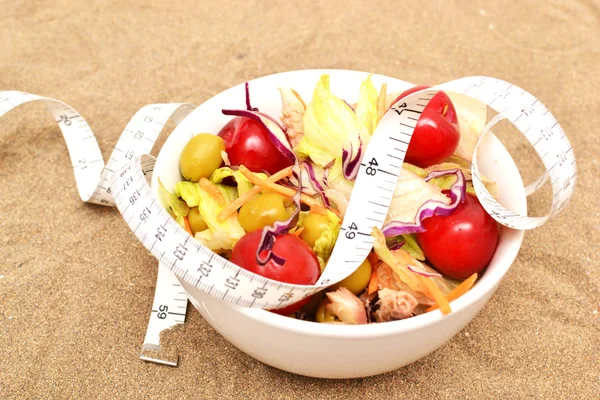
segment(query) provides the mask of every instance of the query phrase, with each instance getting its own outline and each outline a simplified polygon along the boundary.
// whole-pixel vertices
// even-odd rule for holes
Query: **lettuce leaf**
[[[404,161],[402,165],[402,168],[424,179],[427,175],[427,173],[424,169],[411,164]]]
[[[416,297],[425,297],[428,292],[426,288],[417,275],[411,272],[407,267],[407,260],[401,257],[397,257],[387,246],[386,239],[381,230],[374,227],[371,234],[374,238],[374,251],[381,260],[391,268],[394,273],[392,277],[402,289],[405,289]]]
[[[457,148],[454,154],[471,162],[475,146],[482,133],[487,121],[487,106],[482,102],[465,95],[452,92],[446,92],[455,108],[457,114],[460,131],[460,140]]]
[[[336,158],[334,164],[328,171],[327,179],[328,187],[335,190],[340,193],[349,201],[352,190],[353,190],[354,182],[344,178],[342,167],[342,162],[341,158]]]
[[[238,216],[237,212],[231,215],[223,221],[219,221],[217,217],[220,213],[227,205],[229,194],[223,194],[236,189],[222,185],[218,185],[203,177],[198,183],[199,199],[198,210],[209,228],[205,231],[199,232],[195,235],[196,239],[209,248],[214,251],[231,250],[235,244],[245,233],[238,220]]]
[[[225,199],[227,204],[231,203],[232,202],[236,199],[238,198],[238,188],[227,185],[221,184],[216,184],[215,186],[220,190],[223,195]]]
[[[232,248],[232,242],[231,237],[226,231],[220,230],[212,231],[210,228],[203,231],[196,233],[195,238],[197,240],[205,246],[210,249],[216,252],[220,253],[231,248]]]
[[[210,181],[216,184],[221,183],[225,178],[229,177],[233,177],[237,184],[237,192],[238,196],[242,196],[245,193],[252,189],[254,185],[240,172],[232,169],[228,167],[217,168],[210,177]],[[267,177],[265,174],[259,173],[258,174],[262,179],[266,179]]]
[[[395,190],[385,222],[386,224],[391,221],[410,222],[414,222],[418,209],[427,201],[432,199],[446,204],[450,204],[450,199],[446,196],[438,186],[424,181],[423,179],[409,171],[402,169],[397,182]]]
[[[198,206],[200,199],[200,194],[198,190],[198,184],[194,182],[186,181],[181,181],[176,184],[175,189],[175,195],[182,198],[186,203],[189,208]]]
[[[427,174],[433,171],[438,171],[456,169],[460,169],[463,173],[467,182],[467,192],[474,194],[476,194],[472,184],[472,179],[470,165],[465,166],[465,164],[461,162],[460,164],[453,162],[445,162],[443,163],[434,165],[422,170]],[[438,186],[443,190],[447,190],[456,180],[456,175],[449,175],[430,180],[430,182]],[[498,199],[498,187],[495,181],[492,180],[482,174],[481,177],[486,188],[494,198]]]
[[[363,146],[367,146],[370,135],[367,129],[359,120],[354,112],[346,103],[331,92],[329,86],[329,75],[323,75],[317,83],[312,100],[308,105],[303,117],[304,133],[298,145],[293,149],[299,157],[310,157],[312,161],[321,166],[325,166],[333,160],[342,156],[342,146],[348,143],[352,144],[354,158],[361,138]]]
[[[371,80],[371,75],[369,75],[365,81],[363,81],[360,87],[360,91],[355,113],[358,119],[363,125],[367,129],[368,133],[372,135],[377,126],[379,118],[378,117],[378,110],[377,106],[379,94]]]
[[[418,260],[423,261],[427,260],[423,251],[420,247],[417,241],[415,234],[407,234],[403,235],[400,235],[400,240],[406,242],[401,248],[408,252],[411,256]]]
[[[184,217],[188,215],[189,211],[189,207],[185,202],[181,200],[175,195],[169,192],[164,186],[159,178],[158,182],[159,184],[159,192],[163,205],[180,226],[185,227]]]
[[[382,232],[374,227],[371,234],[374,238],[374,251],[385,264],[390,267],[393,272],[392,278],[397,286],[396,290],[405,290],[415,296],[420,303],[429,303],[425,299],[433,300],[429,291],[418,276],[407,268],[408,266],[421,271],[433,273],[439,272],[425,264],[417,260],[402,248],[392,251],[387,246],[386,239]],[[445,296],[457,285],[455,281],[446,279],[443,277],[432,277],[431,279],[441,290]],[[390,289],[395,289],[391,286]]]

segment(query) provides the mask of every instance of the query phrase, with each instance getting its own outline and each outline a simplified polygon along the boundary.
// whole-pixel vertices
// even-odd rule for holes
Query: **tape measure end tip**
[[[179,356],[176,357],[175,361],[164,360],[147,356],[142,354],[141,356],[140,354],[140,359],[144,361],[167,366],[176,367],[178,366]]]

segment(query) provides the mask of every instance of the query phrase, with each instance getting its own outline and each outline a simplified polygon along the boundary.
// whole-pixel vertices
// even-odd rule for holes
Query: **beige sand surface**
[[[407,367],[381,376],[349,381],[324,381],[297,376],[268,367],[243,354],[218,335],[191,307],[187,323],[172,340],[181,350],[180,366],[176,369],[144,363],[138,357],[152,300],[157,264],[137,242],[116,210],[82,203],[77,194],[66,149],[58,128],[41,104],[25,105],[0,120],[0,399],[94,398],[213,399],[314,399],[387,398],[410,399],[551,399],[600,398],[600,161],[600,78],[600,5],[593,0],[480,1],[377,2],[341,1],[105,1],[102,5],[69,0],[37,1],[4,1],[0,13],[0,90],[15,89],[58,98],[74,106],[91,124],[106,158],[132,114],[145,103],[187,101],[199,104],[224,89],[245,80],[280,71],[320,67],[366,70],[420,83],[434,83],[475,74],[496,76],[528,89],[553,111],[573,143],[580,170],[576,197],[565,212],[545,226],[526,234],[522,251],[492,300],[467,328],[437,352]],[[527,177],[537,162],[520,141],[507,143]],[[548,204],[543,196],[530,201],[531,212],[541,214]]]

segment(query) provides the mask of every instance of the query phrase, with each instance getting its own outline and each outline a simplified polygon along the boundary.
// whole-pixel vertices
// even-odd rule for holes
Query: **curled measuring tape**
[[[145,172],[153,169],[153,159],[145,155],[115,175],[112,185],[117,206],[136,235],[156,257],[190,285],[225,301],[244,306],[266,308],[278,308],[288,305],[343,279],[355,270],[370,252],[373,245],[372,228],[383,226],[410,139],[420,115],[430,99],[441,89],[462,93],[480,100],[500,112],[484,129],[485,134],[501,119],[508,119],[524,134],[541,158],[552,180],[553,198],[550,216],[533,218],[516,214],[496,202],[483,185],[475,162],[472,170],[474,185],[485,209],[501,224],[516,229],[531,229],[539,226],[565,206],[573,191],[576,173],[574,156],[568,140],[554,118],[543,105],[527,92],[506,82],[486,77],[475,77],[462,79],[418,92],[393,105],[380,122],[372,136],[363,158],[363,165],[359,170],[339,236],[324,272],[315,285],[295,285],[278,282],[256,275],[240,268],[204,247],[178,226],[154,197],[144,177]],[[543,179],[534,183],[539,187]]]
[[[19,105],[34,101],[42,101],[55,119],[63,135],[70,155],[79,195],[83,201],[108,206],[114,206],[114,201],[109,184],[112,174],[123,165],[141,154],[148,154],[152,149],[167,120],[171,119],[178,125],[195,107],[188,103],[174,104],[154,104],[145,106],[138,111],[126,126],[113,151],[106,166],[96,139],[91,129],[83,117],[73,108],[58,100],[17,91],[2,91],[0,95],[0,117]],[[177,365],[177,359],[165,357],[154,357],[145,353],[144,350],[152,350],[155,354],[160,348],[160,332],[184,321],[187,305],[187,298],[178,280],[167,267],[159,264],[156,287],[151,316],[143,345],[141,358],[150,361],[173,366]]]
[[[107,205],[115,204],[136,236],[159,261],[159,265],[175,273],[178,278],[207,293],[228,302],[248,307],[277,308],[288,305],[343,279],[356,269],[372,249],[373,239],[370,234],[373,227],[382,228],[410,140],[420,115],[430,99],[440,90],[454,91],[478,99],[500,113],[488,123],[479,142],[499,120],[507,119],[526,137],[542,160],[547,172],[527,188],[527,193],[532,193],[550,177],[553,195],[551,212],[545,217],[530,217],[515,214],[498,203],[485,189],[477,167],[477,149],[473,159],[472,173],[474,187],[483,206],[500,224],[516,229],[531,229],[541,225],[565,207],[573,194],[576,178],[575,158],[570,144],[562,129],[548,110],[529,93],[509,83],[489,77],[468,77],[417,92],[394,104],[379,123],[366,150],[342,224],[342,229],[325,270],[316,285],[306,286],[281,283],[250,273],[214,253],[195,240],[173,220],[153,194],[148,182],[154,168],[154,158],[147,155],[169,115],[177,124],[193,109],[187,104],[150,105],[143,108],[132,118],[120,139],[106,167],[89,126],[72,108],[58,101],[18,92],[0,92],[0,115],[26,101],[43,100],[57,120],[65,138],[73,163],[76,180],[82,200]],[[162,310],[173,308],[162,305],[158,289],[153,310],[157,315],[172,315]]]

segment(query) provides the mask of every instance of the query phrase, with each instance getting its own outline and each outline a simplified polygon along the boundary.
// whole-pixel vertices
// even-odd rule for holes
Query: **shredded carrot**
[[[318,214],[326,216],[327,214],[326,210],[328,210],[325,207],[319,204],[317,205],[311,206],[310,211],[311,213]]]
[[[218,221],[223,221],[245,204],[264,189],[258,186],[255,186],[247,192],[230,203],[221,211],[217,217]]]
[[[189,223],[187,216],[184,216],[184,219],[185,229],[190,235],[194,236],[190,226]]]
[[[378,261],[377,263],[373,264],[372,265],[372,274],[368,285],[368,289],[367,290],[368,294],[371,294],[379,290],[378,283],[379,285],[378,279],[377,270],[380,264]]]
[[[478,277],[476,272],[462,282],[447,295],[448,301],[452,301],[457,299],[471,289]]]
[[[447,314],[451,313],[451,309],[448,301],[438,286],[428,277],[417,275],[425,286],[435,301],[438,307],[439,307],[443,314]]]
[[[264,189],[268,189],[287,197],[291,198],[296,194],[296,190],[282,186],[268,180],[264,180],[259,177],[246,168],[245,166],[241,165],[239,171],[249,180],[254,184],[263,188]],[[321,206],[317,201],[306,195],[302,193],[301,197],[301,201],[307,205],[311,207],[316,206]]]
[[[206,178],[201,178],[198,183],[198,184],[204,191],[208,192],[210,196],[217,201],[220,206],[224,207],[228,204],[223,194],[213,182]]]
[[[478,277],[477,273],[475,273],[466,279],[460,284],[451,291],[446,297],[447,301],[450,302],[457,299],[471,289]],[[432,311],[438,308],[438,304],[433,305],[426,310],[426,312]]]
[[[292,233],[292,235],[297,236],[295,237],[299,237],[303,231],[304,229],[304,227],[301,227],[299,228]]]
[[[265,188],[260,186],[255,186],[247,192],[242,195],[225,207],[217,217],[218,221],[223,221],[245,204],[253,198]],[[273,183],[291,175],[292,173],[292,167],[288,167],[283,169],[268,177],[266,181]]]
[[[310,206],[310,212],[322,215],[327,216],[327,211],[329,211],[333,213],[341,219],[343,219],[339,211],[333,208],[328,208],[318,203]]]

